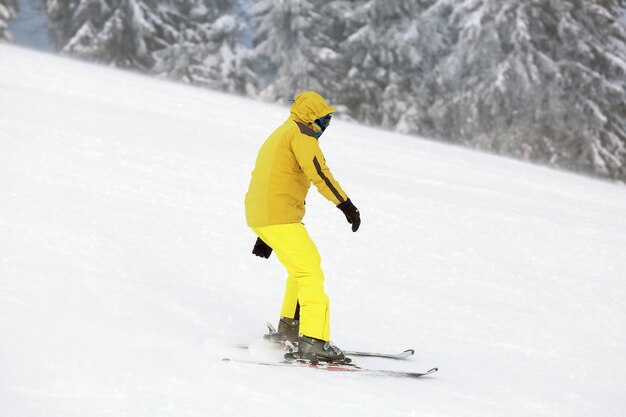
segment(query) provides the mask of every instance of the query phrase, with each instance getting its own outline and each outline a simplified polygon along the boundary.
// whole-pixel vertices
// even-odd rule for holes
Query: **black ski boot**
[[[345,355],[342,350],[328,342],[322,340],[300,335],[299,340],[297,355],[298,358],[312,361],[319,361],[333,363],[346,363],[350,361]]]
[[[298,342],[299,320],[281,317],[279,321],[278,328],[277,330],[273,329],[273,326],[267,325],[270,329],[270,333],[263,336],[266,341],[277,343],[283,343],[288,342],[296,346]]]

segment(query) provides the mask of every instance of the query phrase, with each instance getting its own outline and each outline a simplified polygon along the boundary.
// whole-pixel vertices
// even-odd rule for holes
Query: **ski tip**
[[[410,356],[414,355],[415,351],[414,349],[408,349],[403,352],[404,356]]]
[[[229,358],[222,358],[222,361],[225,362],[229,362],[232,360]]]
[[[435,368],[431,368],[431,369],[425,372],[421,373],[417,373],[409,372],[404,375],[413,378],[419,378],[428,376],[438,371],[438,369],[436,366]]]

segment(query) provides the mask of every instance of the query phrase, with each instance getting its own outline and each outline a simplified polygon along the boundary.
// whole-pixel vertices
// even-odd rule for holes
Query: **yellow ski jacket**
[[[313,121],[336,111],[318,94],[311,91],[299,94],[292,105],[290,117],[277,129],[269,137],[262,146],[258,154],[247,194],[245,198],[246,218],[248,226],[257,227],[281,224],[300,223],[305,214],[305,199],[312,182],[325,198],[337,205],[347,200],[347,196],[333,177],[327,165],[316,136],[320,129]]]

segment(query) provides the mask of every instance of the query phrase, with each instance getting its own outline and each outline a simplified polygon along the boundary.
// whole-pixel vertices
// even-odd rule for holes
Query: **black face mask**
[[[321,118],[315,120],[314,123],[322,130],[319,132],[315,135],[319,138],[329,125],[332,117],[331,114],[329,114]]]

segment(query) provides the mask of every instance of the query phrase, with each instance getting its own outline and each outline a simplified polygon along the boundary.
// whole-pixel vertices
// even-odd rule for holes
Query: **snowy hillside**
[[[0,416],[127,416],[131,417],[186,416],[616,416],[626,415],[626,354],[626,188],[458,148],[336,121],[321,140],[330,168],[362,213],[362,229],[353,234],[339,211],[311,190],[305,222],[321,253],[332,310],[333,340],[343,348],[394,351],[414,346],[415,358],[405,362],[359,358],[359,364],[378,368],[424,370],[438,365],[439,373],[417,381],[223,363],[221,357],[277,359],[281,356],[257,342],[250,352],[233,349],[232,344],[259,341],[266,320],[276,321],[282,296],[284,273],[274,256],[264,261],[249,254],[255,239],[244,223],[243,202],[256,152],[264,139],[288,114],[288,109],[0,45]]]

